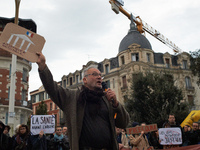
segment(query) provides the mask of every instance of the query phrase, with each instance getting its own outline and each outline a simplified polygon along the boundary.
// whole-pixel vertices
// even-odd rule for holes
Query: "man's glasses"
[[[62,129],[58,129],[55,131],[62,131]]]
[[[95,77],[100,76],[101,77],[103,76],[99,73],[95,72],[94,73],[85,75],[86,78],[88,76],[91,75]]]

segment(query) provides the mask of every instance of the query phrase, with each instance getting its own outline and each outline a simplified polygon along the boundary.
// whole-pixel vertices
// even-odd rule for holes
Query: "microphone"
[[[107,91],[108,87],[106,83],[107,82],[102,82],[102,89],[105,91]],[[112,98],[111,100],[114,105],[114,100]]]
[[[102,89],[105,91],[107,91],[108,87],[106,83],[107,82],[102,82]]]
[[[107,82],[102,82],[102,89],[105,91],[107,91],[108,87],[106,83]],[[115,120],[117,116],[117,112],[116,114],[115,112],[114,118]],[[112,99],[111,98],[112,104],[114,104],[114,100]]]

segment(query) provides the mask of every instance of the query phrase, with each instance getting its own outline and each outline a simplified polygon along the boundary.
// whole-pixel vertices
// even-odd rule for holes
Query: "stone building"
[[[68,75],[63,75],[62,80],[62,87],[75,88],[82,85],[82,73],[84,69],[93,66],[99,69],[104,77],[103,79],[112,90],[114,90],[117,95],[118,100],[122,103],[126,100],[131,83],[132,75],[137,76],[138,73],[147,71],[156,72],[166,71],[173,74],[175,81],[175,85],[182,89],[184,98],[182,99],[194,106],[190,109],[199,109],[200,101],[199,99],[200,95],[200,91],[196,83],[197,77],[193,75],[190,69],[190,56],[188,53],[184,52],[176,55],[172,55],[167,52],[165,53],[158,53],[154,52],[150,43],[146,37],[138,32],[136,27],[135,27],[134,23],[131,23],[130,28],[127,35],[123,38],[120,44],[117,56],[109,59],[105,59],[101,62],[95,62],[91,61],[84,65],[81,70],[77,70],[73,73],[69,73]]]
[[[19,124],[23,124],[22,123],[26,124],[28,120],[28,118],[32,113],[31,107],[28,102],[29,77],[29,71],[30,73],[32,67],[31,62],[28,61],[19,57],[17,57],[16,74],[16,82],[15,97],[15,105],[14,110],[15,114],[14,121],[14,127]],[[8,52],[1,49],[0,50],[0,120],[6,124],[8,124],[8,115],[9,115],[8,111],[9,107],[9,102],[10,82],[10,77],[11,71],[12,57],[11,53]],[[30,19],[19,19],[19,26],[21,26],[34,32],[36,32],[36,25],[34,21]],[[10,22],[14,23],[14,18],[6,18],[0,17],[0,36],[6,24]]]

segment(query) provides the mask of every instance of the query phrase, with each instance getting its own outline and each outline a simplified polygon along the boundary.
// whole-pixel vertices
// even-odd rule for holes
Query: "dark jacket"
[[[85,107],[86,106],[86,102],[82,103],[79,103],[78,101],[81,90],[82,89],[70,89],[66,88],[66,89],[61,86],[58,85],[56,81],[54,83],[52,75],[47,66],[44,70],[39,72],[40,77],[44,87],[47,92],[51,98],[59,107],[65,114],[66,118],[66,123],[69,130],[68,135],[71,150],[79,150],[79,140],[81,133]],[[103,99],[106,104],[108,108],[109,114],[109,118],[111,126],[112,137],[113,145],[112,143],[113,150],[117,150],[118,148],[118,144],[116,138],[115,126],[119,128],[126,128],[129,122],[129,115],[128,113],[120,103],[119,104],[117,108],[114,108],[111,103],[110,104],[104,95]],[[117,117],[114,121],[114,116],[116,112],[117,113]]]
[[[47,146],[46,137],[44,134],[42,138],[39,137],[39,135],[31,135],[30,137],[30,141],[32,145],[32,149],[30,150],[47,150]]]
[[[5,126],[3,122],[1,120],[0,123],[2,127],[1,129],[0,127],[0,150],[10,150],[12,146],[12,144],[11,137],[10,139],[7,135],[3,134],[3,133]]]
[[[10,141],[9,137],[2,133],[0,133],[0,150],[10,150],[11,149],[11,145],[13,145],[9,143],[11,143],[11,139]]]
[[[69,142],[65,139],[67,138],[63,138],[62,140],[55,139],[54,137],[52,138],[47,138],[47,149],[50,150],[61,150],[58,148],[62,147],[62,150],[69,150],[70,149],[69,146]]]
[[[17,140],[18,136],[15,137],[13,143],[13,148],[11,149],[16,150],[31,150],[32,146],[30,139],[30,135],[27,136],[23,138],[22,137],[18,137],[20,138],[20,143],[17,142]]]

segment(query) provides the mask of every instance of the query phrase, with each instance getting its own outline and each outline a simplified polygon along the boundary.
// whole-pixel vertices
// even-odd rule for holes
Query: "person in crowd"
[[[127,149],[128,150],[130,149],[129,143],[129,139],[127,134],[126,129],[122,129],[121,132],[122,133],[121,138],[121,142],[123,146],[123,150]]]
[[[47,150],[47,147],[46,136],[44,135],[44,131],[42,129],[38,135],[31,135],[30,137],[30,141],[32,146],[32,150]]]
[[[170,127],[180,127],[180,125],[176,122],[175,115],[171,113],[171,114],[168,115],[168,119],[167,123],[169,123]],[[166,122],[163,124],[163,129],[164,127],[164,125]]]
[[[65,113],[66,119],[66,124],[68,128],[68,134],[70,146],[71,149],[76,150],[81,149],[79,150],[92,149],[94,148],[99,149],[107,149],[118,150],[118,144],[116,138],[115,126],[121,128],[126,128],[129,122],[129,115],[122,104],[120,104],[116,97],[115,92],[108,88],[106,92],[102,90],[102,77],[101,73],[98,69],[94,68],[85,68],[82,75],[83,85],[81,88],[73,89],[65,88],[59,85],[53,81],[53,77],[50,71],[47,66],[45,56],[41,52],[37,52],[38,58],[37,62],[39,69],[39,75],[45,89],[52,99],[59,107]],[[115,118],[113,117],[117,114]]]
[[[21,124],[19,127],[19,129],[17,133],[13,142],[13,150],[31,150],[32,146],[31,142],[30,141],[30,133],[27,125]]]
[[[158,130],[156,131],[152,131],[150,134],[149,138],[149,142],[150,146],[153,146],[155,150],[156,149],[163,149],[163,147],[160,143],[159,137],[159,133]]]
[[[116,128],[117,141],[119,145],[119,150],[123,150],[127,149],[128,150],[129,148],[129,139],[126,133],[126,129],[117,128],[116,126],[115,130]]]
[[[5,125],[5,129],[4,129],[3,133],[9,137],[10,137],[9,130],[10,132],[10,126],[9,125]]]
[[[183,142],[182,146],[186,146],[190,145],[189,137],[190,135],[190,131],[188,130],[190,126],[189,125],[185,125],[183,128],[183,132],[182,137]]]
[[[9,141],[10,143],[9,139],[10,138],[3,133],[3,132],[5,128],[5,126],[3,122],[1,120],[0,123],[0,150],[10,150],[11,149],[10,145]]]
[[[115,127],[115,129],[117,137],[117,142],[120,143],[121,143],[121,138],[122,132],[121,134],[122,129],[120,128]]]
[[[65,125],[62,129],[63,135],[67,135],[67,127]]]
[[[132,146],[132,150],[148,150],[146,149],[150,150],[153,150],[153,147],[150,147],[147,137],[145,135],[144,131],[140,131],[142,132],[139,134],[130,135],[129,137],[131,146]],[[139,124],[138,122],[133,122],[132,127],[136,127],[140,125]]]
[[[47,144],[48,150],[67,150],[71,149],[69,147],[69,142],[67,141],[66,140],[63,135],[62,130],[63,129],[59,126],[57,126],[56,129],[55,133],[53,138],[47,140]]]
[[[62,129],[62,131],[63,135],[67,142],[69,142],[68,134],[68,130],[66,129],[68,129],[65,125]]]
[[[149,139],[150,133],[149,132],[145,132],[145,136],[147,137],[149,143]],[[146,126],[146,123],[144,122],[139,125],[141,126]]]
[[[198,143],[200,140],[200,132],[198,122],[193,122],[192,127],[192,129],[189,134],[189,145],[193,145],[198,144]]]
[[[16,136],[17,136],[17,134],[19,130],[20,124],[19,124],[15,127],[15,131],[14,129],[15,133],[12,137],[12,141],[14,141]]]

